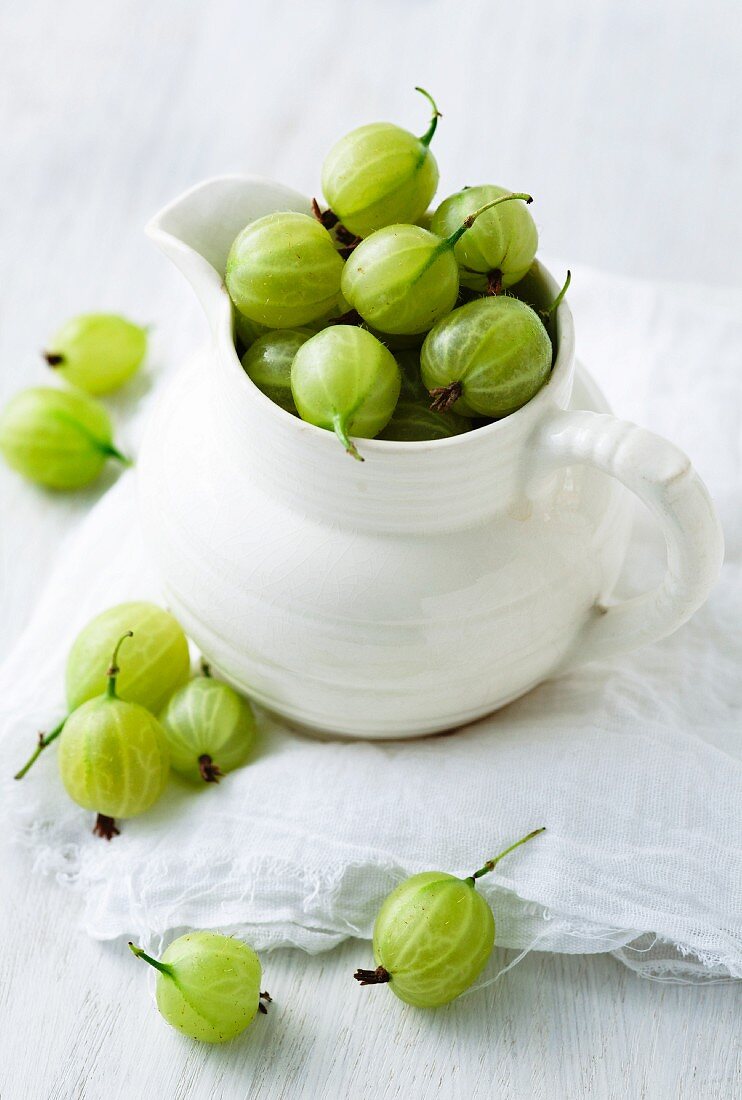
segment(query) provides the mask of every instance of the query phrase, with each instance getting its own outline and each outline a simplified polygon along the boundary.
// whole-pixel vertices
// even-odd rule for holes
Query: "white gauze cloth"
[[[519,836],[542,824],[549,830],[504,860],[479,886],[495,910],[500,945],[563,952],[612,952],[647,976],[686,979],[742,977],[742,291],[641,284],[577,269],[570,292],[581,357],[606,392],[616,412],[666,435],[688,451],[715,497],[726,532],[728,560],[709,603],[674,637],[634,654],[586,667],[540,687],[499,713],[452,734],[404,743],[340,743],[303,738],[260,713],[261,743],[255,760],[217,785],[194,789],[175,778],[153,811],[123,824],[122,834],[109,844],[91,835],[92,818],[67,799],[57,773],[56,746],[50,747],[21,784],[3,776],[2,797],[17,831],[32,849],[34,866],[77,888],[84,898],[83,928],[102,940],[125,935],[155,945],[170,931],[192,926],[238,932],[259,949],[291,944],[316,953],[354,935],[369,937],[380,901],[406,875],[431,868],[466,875]],[[12,773],[32,749],[37,730],[52,727],[64,712],[63,665],[72,638],[93,614],[124,599],[159,597],[137,528],[134,473],[125,474],[69,538],[29,625],[0,671],[0,728],[3,768]],[[650,522],[639,515],[621,592],[641,590],[660,576],[663,552]]]

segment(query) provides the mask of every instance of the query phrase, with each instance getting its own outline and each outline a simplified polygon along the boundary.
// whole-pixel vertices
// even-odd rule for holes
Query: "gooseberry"
[[[502,858],[543,831],[540,827],[510,846],[465,880],[439,871],[422,872],[407,879],[386,898],[375,921],[373,937],[373,951],[377,966],[375,970],[357,970],[354,977],[362,985],[389,984],[391,989],[401,1000],[418,1007],[436,1007],[450,1002],[472,985],[488,961],[495,941],[495,922],[491,908],[476,890],[476,880],[491,871]]]
[[[429,399],[408,400],[400,398],[391,419],[377,438],[392,441],[427,441],[452,437],[466,432],[472,429],[471,420],[454,412],[438,412],[430,408]]]
[[[208,670],[208,666],[204,666],[204,674],[194,679],[174,692],[159,717],[169,746],[171,768],[194,782],[218,782],[220,777],[244,763],[253,748],[256,734],[255,720],[250,704],[228,685],[212,678]]]
[[[311,329],[283,330],[279,329],[270,331],[256,340],[242,358],[242,365],[249,377],[264,394],[287,411],[296,414],[296,408],[291,390],[291,367],[297,351],[314,334]]]
[[[527,305],[510,296],[491,296],[476,300],[458,308],[437,323],[427,336],[421,351],[421,372],[423,382],[433,398],[432,407],[440,411],[454,410],[463,415],[500,418],[520,408],[536,394],[548,377],[552,363],[552,347],[547,333],[538,315]]]
[[[237,339],[243,350],[247,350],[252,345],[254,341],[271,330],[266,326],[253,321],[243,315],[234,309],[233,313],[234,317],[234,328]]]
[[[117,639],[129,628],[135,634],[128,645],[125,669],[118,675],[117,692],[121,699],[139,704],[154,713],[158,713],[174,690],[187,681],[191,669],[187,638],[172,615],[153,604],[141,600],[116,605],[93,618],[76,637],[68,655],[65,678],[68,710],[72,712],[83,703],[102,694],[107,686],[106,661]],[[51,733],[39,735],[39,741],[31,757],[14,777],[21,780],[46,747],[59,737],[65,723],[64,718]]]
[[[505,193],[496,197],[488,204],[469,213],[445,240],[417,225],[391,225],[377,231],[360,243],[346,263],[341,280],[342,294],[367,324],[383,333],[412,334],[424,332],[454,308],[459,292],[459,266],[455,257],[456,245],[492,207],[518,200],[532,201],[529,195]]]
[[[401,385],[399,368],[391,352],[365,329],[347,325],[334,325],[318,333],[301,346],[295,357],[291,372],[292,393],[299,414],[305,421],[335,432],[348,453],[358,460],[363,460],[349,437],[372,438],[382,430],[391,417],[398,399]]]
[[[225,284],[236,309],[250,320],[272,328],[295,328],[329,314],[337,302],[343,265],[328,231],[312,216],[294,212],[280,212],[267,215],[247,225],[232,244],[226,264]]]
[[[134,375],[144,359],[147,345],[147,330],[118,315],[98,313],[80,315],[69,320],[57,333],[43,354],[48,364],[69,383],[93,395],[105,394],[118,388]]]
[[[464,286],[481,291],[491,289],[495,292],[511,286],[524,277],[533,262],[538,244],[538,233],[531,214],[524,203],[518,202],[494,205],[492,201],[510,193],[501,187],[487,185],[466,188],[444,200],[436,210],[431,222],[431,231],[446,238],[469,216],[483,207],[488,207],[468,233],[455,243],[455,256],[460,268],[460,279]]]
[[[169,755],[165,736],[159,721],[141,705],[123,700],[116,693],[118,651],[123,641],[133,636],[129,630],[116,643],[106,676],[107,686],[104,693],[82,704],[67,718],[62,731],[58,759],[60,774],[67,793],[80,806],[98,814],[93,832],[108,839],[117,834],[115,818],[137,816],[151,807],[164,791],[169,771]]]
[[[361,126],[341,138],[330,151],[324,162],[322,172],[322,189],[330,208],[351,233],[364,237],[386,225],[416,221],[424,215],[435,193],[438,182],[438,167],[429,147],[436,129],[439,113],[432,97],[423,88],[415,88],[431,103],[433,115],[426,133],[420,138],[392,123],[377,123]]]
[[[89,484],[99,476],[107,460],[112,458],[127,466],[131,462],[114,446],[111,422],[105,409],[94,399],[84,394],[54,388],[38,387],[18,392],[8,403],[0,416],[0,451],[9,466],[30,480],[49,488],[58,490],[77,489]]]
[[[132,952],[157,970],[156,999],[158,1010],[170,1025],[190,1038],[211,1043],[220,1043],[233,1039],[251,1023],[259,1009],[264,1013],[271,997],[260,990],[262,972],[260,962],[253,949],[240,940],[209,931],[196,931],[180,936],[167,947],[159,961],[130,942]]]

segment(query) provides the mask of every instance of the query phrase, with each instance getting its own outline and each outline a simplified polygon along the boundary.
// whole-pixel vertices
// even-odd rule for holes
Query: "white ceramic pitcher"
[[[332,433],[304,423],[264,397],[243,371],[234,348],[231,306],[222,279],[228,248],[245,223],[277,210],[309,211],[309,200],[280,185],[259,179],[228,177],[204,182],[163,210],[148,227],[149,234],[192,284],[210,320],[213,341],[167,386],[152,413],[139,461],[143,528],[159,566],[167,602],[197,645],[229,681],[289,720],[319,731],[363,738],[408,737],[457,726],[501,706],[559,670],[658,640],[678,628],[703,603],[719,571],[723,550],[720,528],[707,491],[682,452],[656,435],[610,416],[596,388],[583,380],[572,398],[575,369],[572,317],[565,302],[556,318],[558,352],[550,381],[527,406],[498,423],[446,440],[411,443],[362,440],[363,464],[351,460]],[[630,497],[623,485],[637,495],[655,515],[667,542],[667,570],[660,587],[626,602],[609,602],[631,531]],[[541,272],[553,295],[557,284]]]

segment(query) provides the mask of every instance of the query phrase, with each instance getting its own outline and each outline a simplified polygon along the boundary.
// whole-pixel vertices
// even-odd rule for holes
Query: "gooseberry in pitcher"
[[[452,1001],[472,985],[488,961],[495,942],[495,922],[491,908],[476,890],[476,880],[491,871],[502,858],[543,831],[540,827],[506,849],[468,878],[463,879],[438,871],[425,872],[411,876],[393,891],[383,903],[374,925],[373,948],[376,970],[357,970],[354,977],[362,985],[388,984],[397,997],[409,1004],[420,1007],[437,1007]]]
[[[426,331],[455,307],[459,291],[459,268],[454,254],[456,245],[489,210],[489,205],[471,212],[445,240],[417,225],[392,225],[375,232],[357,247],[345,265],[341,283],[343,295],[366,323],[383,333],[414,334]],[[506,193],[495,198],[490,205],[496,206],[522,199],[531,202],[529,195]]]
[[[433,398],[433,407],[441,411],[453,410],[463,415],[500,418],[520,408],[536,394],[550,374],[552,362],[552,344],[541,320],[531,308],[513,297],[493,296],[479,299],[458,308],[437,323],[427,336],[421,351],[421,372],[423,382]]]
[[[151,807],[164,791],[169,771],[169,757],[166,738],[158,720],[141,705],[120,699],[116,688],[118,672],[117,660],[120,646],[133,635],[127,631],[116,644],[106,676],[107,685],[104,693],[84,703],[69,716],[62,731],[58,756],[59,771],[65,788],[71,799],[83,808],[96,812],[97,816],[94,832],[108,839],[117,834],[115,819],[137,816]]]
[[[9,402],[0,415],[0,452],[10,467],[30,480],[48,488],[60,490],[78,489],[96,480],[108,459],[114,459],[125,465],[130,465],[129,460],[114,446],[111,422],[105,409],[94,399],[84,394],[54,388],[38,387],[18,392]]]
[[[131,952],[157,970],[156,999],[159,1012],[171,1026],[191,1038],[210,1043],[220,1043],[233,1039],[251,1023],[260,1009],[264,1013],[271,996],[260,991],[262,969],[256,953],[242,941],[210,931],[196,931],[180,936],[167,947],[159,961],[129,942]]]
[[[295,414],[296,408],[291,390],[291,368],[296,354],[301,346],[315,334],[311,329],[285,330],[273,330],[257,339],[242,357],[242,365],[248,375],[258,388],[269,398],[288,412]]]
[[[245,763],[253,748],[256,735],[255,719],[249,702],[228,685],[211,677],[208,666],[204,666],[204,674],[190,681],[175,691],[159,717],[168,743],[171,767],[175,771],[196,783],[204,782],[217,783],[222,776]]]
[[[538,244],[538,232],[530,212],[524,202],[511,202],[495,205],[494,200],[509,194],[508,190],[495,186],[488,185],[466,188],[444,200],[435,211],[431,223],[432,232],[447,238],[469,216],[485,206],[485,211],[476,220],[470,231],[456,242],[454,253],[460,268],[461,285],[480,291],[490,290],[495,292],[513,285],[526,275],[534,259]]]
[[[438,182],[438,167],[429,147],[436,129],[439,113],[432,97],[421,88],[415,88],[431,103],[433,114],[428,129],[421,138],[391,123],[375,123],[359,127],[341,138],[327,155],[322,168],[322,187],[325,198],[331,209],[349,231],[363,237],[389,224],[417,221],[425,212],[435,193]]]
[[[232,243],[226,265],[225,284],[236,309],[248,319],[271,328],[293,328],[304,325],[330,313],[338,299],[343,263],[327,230],[312,216],[294,212],[280,212],[267,215],[247,225]]]
[[[43,353],[48,364],[66,381],[90,394],[97,395],[113,391],[129,380],[139,368],[145,356],[147,344],[147,330],[115,314],[93,313],[73,317],[58,331]]]
[[[365,329],[347,325],[335,325],[317,334],[301,346],[294,359],[291,374],[292,391],[298,412],[303,420],[336,433],[343,446],[355,459],[363,460],[349,437],[371,438],[379,433],[391,418],[400,393],[400,371],[393,354]]]

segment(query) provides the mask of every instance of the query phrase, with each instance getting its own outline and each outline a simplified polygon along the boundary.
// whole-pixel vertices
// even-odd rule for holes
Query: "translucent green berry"
[[[210,1043],[220,1043],[233,1039],[252,1022],[260,1007],[265,1012],[265,1002],[271,1001],[269,995],[260,991],[262,972],[260,962],[253,949],[240,940],[209,931],[198,931],[185,934],[172,942],[158,961],[133,944],[129,944],[131,951],[157,969],[156,995],[157,1007],[164,1019],[174,1028],[193,1039]]]
[[[355,129],[339,140],[326,157],[322,171],[322,188],[326,201],[345,227],[362,238],[385,226],[400,223],[413,223],[423,216],[436,191],[438,180],[438,168],[429,146],[435,132],[439,115],[436,105],[426,91],[417,88],[431,103],[433,114],[429,128],[421,138],[391,123],[374,123]]]
[[[95,829],[110,840],[115,830],[112,819],[133,817],[149,809],[163,792],[169,772],[169,756],[165,735],[157,719],[141,705],[121,700],[116,692],[117,657],[120,644],[132,635],[128,632],[116,643],[107,673],[107,687],[104,693],[84,703],[69,716],[62,731],[58,756],[60,774],[67,793],[78,805],[100,815]]]
[[[495,923],[491,908],[476,890],[476,881],[491,871],[503,857],[545,830],[541,828],[530,833],[489,861],[474,874],[464,879],[439,871],[424,872],[408,878],[385,899],[376,919],[373,936],[373,951],[377,966],[375,970],[357,970],[354,977],[362,985],[387,985],[402,1000],[417,1007],[436,1007],[450,1002],[470,987],[482,971],[491,954],[495,938]]]
[[[346,450],[355,458],[361,458],[349,436],[371,438],[379,433],[391,418],[399,396],[401,382],[399,368],[391,352],[373,336],[362,328],[345,325],[334,325],[319,333],[302,345],[295,357],[291,375],[292,390],[297,409],[303,420],[336,433]]]
[[[264,394],[287,411],[296,415],[296,408],[291,390],[291,368],[296,354],[301,346],[316,333],[307,328],[296,330],[273,330],[257,339],[242,357],[242,365],[249,377]]]
[[[204,675],[192,680],[174,693],[160,715],[160,721],[166,735],[172,769],[195,783],[218,782],[219,778],[245,763],[253,749],[256,735],[256,724],[250,704],[227,684]]]
[[[111,422],[105,409],[94,399],[84,394],[53,388],[38,387],[20,392],[13,397],[0,415],[0,452],[9,466],[30,480],[52,489],[62,490],[77,489],[89,484],[98,477],[108,459],[112,458],[128,466],[128,461],[113,444]]]
[[[509,287],[518,282],[526,274],[534,260],[538,244],[538,231],[525,201],[501,203],[486,210],[467,233],[455,245],[455,256],[460,268],[461,285],[480,291],[495,283],[502,287]],[[430,230],[442,237],[448,237],[470,215],[500,197],[510,194],[506,189],[489,185],[467,188],[445,199],[436,210],[431,222]]]
[[[146,353],[147,343],[147,330],[116,314],[94,313],[74,317],[63,326],[49,343],[44,353],[47,362],[66,381],[92,395],[105,394],[118,388],[130,379],[140,367]]]
[[[270,214],[247,225],[234,241],[227,260],[225,282],[236,309],[248,319],[271,328],[296,328],[328,315],[337,303],[343,264],[329,233],[314,217],[300,213],[286,212]]]
[[[441,320],[428,334],[421,351],[421,371],[423,383],[433,399],[433,406],[441,411],[451,410],[473,416],[499,418],[518,410],[535,395],[550,375],[552,363],[552,346],[541,319],[532,309],[515,298],[504,296],[489,296],[460,307]]]

